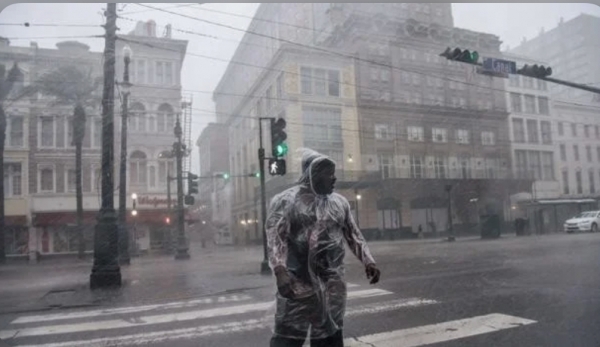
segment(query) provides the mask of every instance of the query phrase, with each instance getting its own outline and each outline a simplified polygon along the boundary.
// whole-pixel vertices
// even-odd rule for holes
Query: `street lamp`
[[[355,197],[356,201],[355,201],[356,219],[356,223],[358,227],[359,225],[359,208],[358,203],[361,199],[362,198],[360,194],[359,194],[357,190],[355,190]]]
[[[137,241],[137,228],[135,218],[133,221],[133,235],[131,235],[131,244],[135,246],[133,248],[132,250],[133,256],[139,256],[139,245]],[[137,194],[133,193],[131,196],[132,200],[132,211],[131,213],[133,217],[136,217],[138,213],[137,210]]]
[[[94,261],[90,276],[90,288],[95,289],[106,287],[121,287],[122,279],[118,258],[118,229],[116,212],[114,206],[114,113],[115,49],[116,41],[114,37],[116,29],[116,4],[109,3],[107,12],[109,16],[107,19],[104,62],[104,77],[102,101],[102,148],[101,167],[102,171],[101,204],[98,221],[94,231]]]
[[[119,194],[119,258],[120,264],[130,265],[129,242],[129,234],[126,222],[126,177],[127,147],[128,103],[130,92],[131,84],[129,80],[129,66],[132,54],[130,47],[126,45],[123,49],[124,65],[124,71],[123,82],[118,84],[122,89],[121,94],[123,99],[122,104],[121,131],[121,144]]]

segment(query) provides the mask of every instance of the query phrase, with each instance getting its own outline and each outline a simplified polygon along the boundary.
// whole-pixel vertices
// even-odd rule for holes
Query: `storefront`
[[[6,255],[11,256],[23,256],[28,254],[29,250],[29,235],[28,228],[26,224],[26,216],[5,216],[5,228],[4,232],[5,236],[5,247]]]

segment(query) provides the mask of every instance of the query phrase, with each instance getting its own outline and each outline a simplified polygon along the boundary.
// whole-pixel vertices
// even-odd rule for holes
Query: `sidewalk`
[[[0,314],[7,313],[93,306],[106,306],[157,303],[195,298],[212,295],[266,289],[273,286],[272,277],[260,275],[260,263],[263,259],[262,246],[245,247],[233,247],[209,249],[195,248],[190,250],[191,260],[177,261],[173,256],[167,255],[132,258],[131,265],[121,267],[123,285],[120,289],[89,291],[89,278],[93,263],[91,259],[69,261],[59,260],[32,265],[23,263],[0,266]]]

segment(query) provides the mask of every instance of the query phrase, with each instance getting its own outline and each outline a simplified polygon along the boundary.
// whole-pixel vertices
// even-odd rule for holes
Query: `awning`
[[[18,215],[16,216],[5,216],[5,225],[8,226],[26,226],[27,224],[27,220],[26,216],[22,215]]]

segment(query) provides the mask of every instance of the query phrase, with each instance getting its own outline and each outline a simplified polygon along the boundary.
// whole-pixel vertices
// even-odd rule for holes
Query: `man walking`
[[[302,173],[297,185],[279,194],[272,199],[268,218],[266,224],[269,264],[275,275],[278,288],[274,335],[271,340],[270,347],[301,347],[310,331],[311,347],[343,347],[343,321],[346,299],[346,285],[344,279],[344,271],[345,241],[355,256],[364,264],[367,277],[372,285],[379,281],[380,273],[365,241],[352,216],[348,201],[342,196],[333,192],[335,181],[335,163],[327,157],[315,151],[304,148],[302,158]]]

